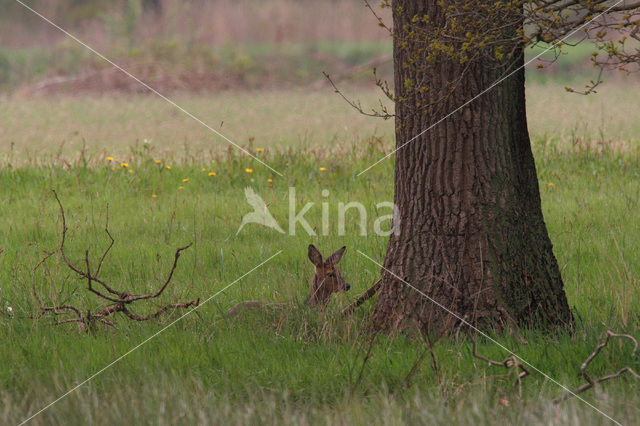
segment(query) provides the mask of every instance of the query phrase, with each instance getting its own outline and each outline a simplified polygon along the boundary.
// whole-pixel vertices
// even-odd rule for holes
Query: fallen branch
[[[134,294],[129,291],[118,290],[99,277],[103,264],[115,241],[109,230],[108,223],[108,209],[105,231],[110,241],[109,245],[100,258],[94,273],[89,258],[89,250],[84,251],[84,267],[76,266],[70,261],[65,252],[65,246],[67,229],[64,209],[57,193],[53,191],[59,206],[62,225],[60,244],[56,251],[46,252],[44,258],[33,268],[32,287],[32,293],[39,306],[39,313],[32,318],[37,319],[50,312],[56,315],[71,315],[71,318],[65,318],[55,324],[76,323],[82,331],[88,331],[90,325],[99,322],[111,326],[115,325],[105,318],[119,311],[132,320],[139,321],[144,321],[158,317],[169,309],[184,309],[198,306],[199,299],[184,303],[173,303],[165,305],[153,313],[146,315],[139,315],[129,310],[133,303],[142,300],[154,299],[160,297],[171,282],[175,272],[181,252],[189,248],[192,244],[177,249],[174,256],[174,260],[170,271],[162,286],[155,292],[144,294]],[[76,306],[65,304],[54,306],[45,306],[36,291],[36,271],[51,257],[59,252],[65,265],[81,278],[87,280],[87,289],[100,298],[112,303],[93,313],[88,309],[85,313]]]
[[[530,374],[529,370],[514,356],[510,355],[502,361],[495,361],[487,358],[481,355],[477,354],[476,349],[476,343],[474,339],[472,342],[472,352],[474,357],[479,359],[485,362],[490,366],[499,366],[504,368],[508,370],[511,369],[515,369],[517,372],[516,379],[512,387],[518,386],[521,394],[521,383],[522,379]]]
[[[620,377],[625,373],[629,373],[635,378],[640,380],[640,375],[628,366],[623,367],[615,373],[603,376],[593,380],[585,370],[601,351],[604,347],[608,346],[609,342],[611,338],[617,338],[628,339],[632,341],[634,346],[632,352],[633,355],[638,348],[638,342],[633,336],[626,334],[617,334],[608,329],[606,332],[606,338],[600,342],[592,353],[583,363],[580,368],[583,378],[588,382],[580,386],[573,391],[568,392],[552,401],[554,404],[558,404],[563,401],[579,394],[589,389],[594,388],[597,384]]]
[[[376,294],[380,288],[383,280],[379,280],[371,287],[361,296],[355,301],[346,308],[340,312],[342,316],[346,316],[352,313],[357,308],[365,302]]]

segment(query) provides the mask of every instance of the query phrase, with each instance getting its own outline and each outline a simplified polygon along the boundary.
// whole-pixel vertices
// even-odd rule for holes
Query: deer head
[[[345,251],[346,247],[341,248],[332,254],[324,261],[321,254],[317,248],[311,244],[308,248],[308,258],[315,267],[315,272],[307,301],[322,308],[326,306],[332,294],[350,290],[350,285],[343,279],[337,266]]]

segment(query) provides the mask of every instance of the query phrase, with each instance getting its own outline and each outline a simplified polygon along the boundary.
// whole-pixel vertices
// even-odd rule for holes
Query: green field
[[[373,304],[366,304],[351,318],[341,319],[337,312],[378,279],[379,269],[356,250],[382,261],[386,247],[385,237],[360,236],[355,218],[347,222],[346,236],[339,236],[335,224],[337,202],[359,201],[368,209],[367,230],[372,230],[376,203],[393,200],[393,161],[385,161],[361,177],[355,176],[392,146],[392,123],[366,119],[349,109],[332,92],[275,91],[223,92],[213,95],[177,95],[175,101],[241,144],[284,175],[278,175],[216,139],[207,130],[157,98],[138,96],[53,97],[0,103],[0,361],[0,424],[18,424],[178,318],[182,311],[140,324],[117,316],[115,329],[102,326],[83,334],[72,324],[54,326],[50,315],[34,321],[37,305],[30,292],[34,265],[59,242],[61,224],[52,188],[58,192],[67,212],[69,258],[79,263],[89,248],[93,265],[109,243],[104,231],[108,205],[109,227],[116,243],[101,272],[114,287],[145,293],[157,288],[170,268],[175,248],[194,242],[181,258],[173,281],[159,303],[207,299],[280,250],[280,254],[109,368],[34,418],[30,424],[207,424],[211,423],[360,424],[450,423],[473,424],[611,424],[609,419],[575,398],[554,407],[549,401],[564,391],[537,372],[522,380],[522,398],[511,387],[514,374],[474,359],[468,338],[439,340],[434,351],[437,369],[428,355],[406,387],[404,381],[425,346],[418,337],[379,336],[363,369],[368,342],[364,324]],[[508,334],[493,337],[552,378],[572,388],[582,383],[578,369],[607,328],[640,336],[640,167],[637,86],[608,86],[596,97],[569,96],[558,86],[529,85],[528,94],[530,124],[545,217],[577,322],[575,333],[551,336],[523,329],[528,345]],[[248,185],[261,195],[280,224],[286,224],[288,187],[296,187],[296,208],[315,202],[306,218],[319,232],[322,200],[330,203],[330,236],[311,236],[298,226],[295,237],[251,224],[235,235],[243,215],[251,210],[243,194]],[[305,253],[312,242],[325,254],[344,245],[348,247],[340,269],[353,289],[334,298],[323,315],[302,305],[314,270]],[[68,303],[94,311],[101,305],[56,255],[36,273],[36,286],[44,303]],[[629,375],[582,394],[585,400],[624,425],[640,418],[638,384]],[[591,367],[594,378],[628,365],[640,372],[640,354],[631,355],[631,345],[615,343],[605,349]],[[291,306],[253,312],[231,320],[224,317],[231,306],[244,299],[286,302]],[[507,355],[490,341],[481,341],[478,352],[500,361]],[[377,93],[348,88],[365,102],[375,104]],[[135,310],[142,314],[160,305],[151,302]]]
[[[63,160],[76,165],[80,151],[99,162],[110,155],[122,161],[132,160],[132,148],[141,150],[146,140],[153,156],[174,161],[202,162],[228,150],[229,145],[191,118],[157,97],[124,95],[107,96],[85,95],[10,100],[0,103],[0,165],[35,165],[43,162],[61,165]],[[176,103],[240,145],[251,145],[255,148],[270,148],[318,151],[317,156],[327,149],[354,145],[373,136],[379,137],[386,149],[393,145],[393,121],[361,116],[329,88],[319,89],[263,90],[255,91],[231,90],[205,94],[178,94],[170,96]],[[587,96],[566,93],[560,84],[529,83],[527,94],[528,121],[533,139],[553,142],[553,146],[565,152],[580,147],[594,150],[609,149],[619,152],[637,152],[640,140],[640,122],[636,119],[640,106],[640,83],[628,78],[621,84],[604,84],[597,95]],[[347,96],[360,100],[365,108],[377,108],[381,95],[377,89],[346,86],[344,90]],[[572,87],[580,87],[583,80],[577,79],[572,82]]]

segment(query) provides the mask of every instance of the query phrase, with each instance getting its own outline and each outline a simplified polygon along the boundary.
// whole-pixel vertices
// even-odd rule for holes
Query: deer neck
[[[314,276],[313,278],[311,287],[309,295],[307,298],[307,302],[319,307],[324,308],[328,304],[331,294],[328,290],[326,286],[323,285],[323,281],[320,277]]]

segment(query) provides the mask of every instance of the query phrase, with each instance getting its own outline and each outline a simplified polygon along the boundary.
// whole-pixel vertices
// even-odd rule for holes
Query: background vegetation
[[[356,178],[358,173],[393,147],[393,122],[367,119],[352,110],[322,82],[322,69],[339,76],[345,92],[374,107],[381,95],[372,88],[365,65],[388,57],[391,46],[359,1],[318,2],[285,0],[255,1],[163,2],[159,13],[137,1],[35,1],[29,3],[159,89],[165,90],[181,105],[283,173],[282,178],[226,144],[161,99],[149,95],[10,0],[1,0],[0,49],[0,358],[0,423],[19,423],[179,317],[179,312],[145,324],[118,319],[115,329],[99,328],[87,334],[70,325],[53,326],[50,318],[30,319],[37,307],[30,292],[33,266],[58,243],[61,223],[51,189],[58,191],[67,211],[70,257],[77,261],[88,247],[94,256],[108,244],[103,231],[107,209],[116,244],[102,272],[119,288],[144,292],[154,289],[170,267],[175,247],[194,242],[181,258],[174,282],[160,302],[208,298],[280,249],[280,255],[33,419],[32,423],[156,424],[207,423],[482,424],[610,424],[608,419],[574,398],[555,407],[549,402],[563,390],[536,372],[523,380],[521,398],[511,373],[474,359],[467,337],[442,339],[405,386],[405,379],[425,347],[417,336],[379,336],[367,358],[368,342],[364,325],[372,305],[366,304],[350,319],[341,319],[336,313],[376,280],[380,270],[356,250],[382,260],[386,246],[385,238],[359,236],[355,216],[347,224],[347,236],[336,235],[337,202],[360,201],[368,208],[368,230],[377,216],[375,204],[393,199],[393,159]],[[599,94],[586,97],[566,93],[562,88],[590,78],[589,47],[578,46],[550,68],[528,70],[527,105],[545,217],[577,322],[575,333],[546,336],[530,330],[521,331],[528,344],[510,334],[493,336],[546,374],[572,388],[582,383],[578,369],[607,327],[640,336],[640,210],[640,170],[638,82],[634,76],[609,75]],[[307,218],[313,226],[320,227],[321,190],[330,189],[331,236],[310,238],[300,227],[294,238],[251,224],[236,235],[242,216],[250,210],[242,191],[249,185],[263,197],[282,226],[287,223],[289,186],[296,186],[298,207],[316,201]],[[325,254],[345,244],[348,248],[340,268],[353,289],[334,298],[324,315],[302,306],[314,270],[305,255],[311,241]],[[99,305],[56,256],[36,275],[36,285],[45,302],[72,303],[94,311]],[[625,377],[581,396],[620,423],[631,424],[640,416],[638,383]],[[628,366],[640,371],[640,359],[627,342],[608,346],[592,366],[594,377]],[[286,302],[286,307],[249,313],[231,321],[223,316],[232,305],[246,299]],[[489,341],[480,341],[479,353],[500,361],[507,355]]]
[[[391,41],[361,0],[271,0],[267,2],[256,0],[121,0],[110,2],[95,0],[79,2],[71,0],[36,1],[28,2],[41,13],[137,76],[163,92],[220,89],[307,86],[316,89],[323,87],[324,79],[320,71],[327,71],[339,80],[371,85],[371,65],[375,65],[381,78],[391,78]],[[12,0],[0,0],[3,13],[0,17],[0,91],[8,91],[27,96],[55,93],[112,92],[146,92],[142,87]],[[587,81],[598,76],[588,59],[594,49],[586,43],[567,49],[560,61],[550,64],[550,53],[533,63],[532,68],[539,64],[545,66],[529,76],[531,80],[544,82],[551,78],[581,77]],[[531,58],[543,49],[539,47],[526,52]],[[390,19],[388,9],[381,9],[381,18]]]

